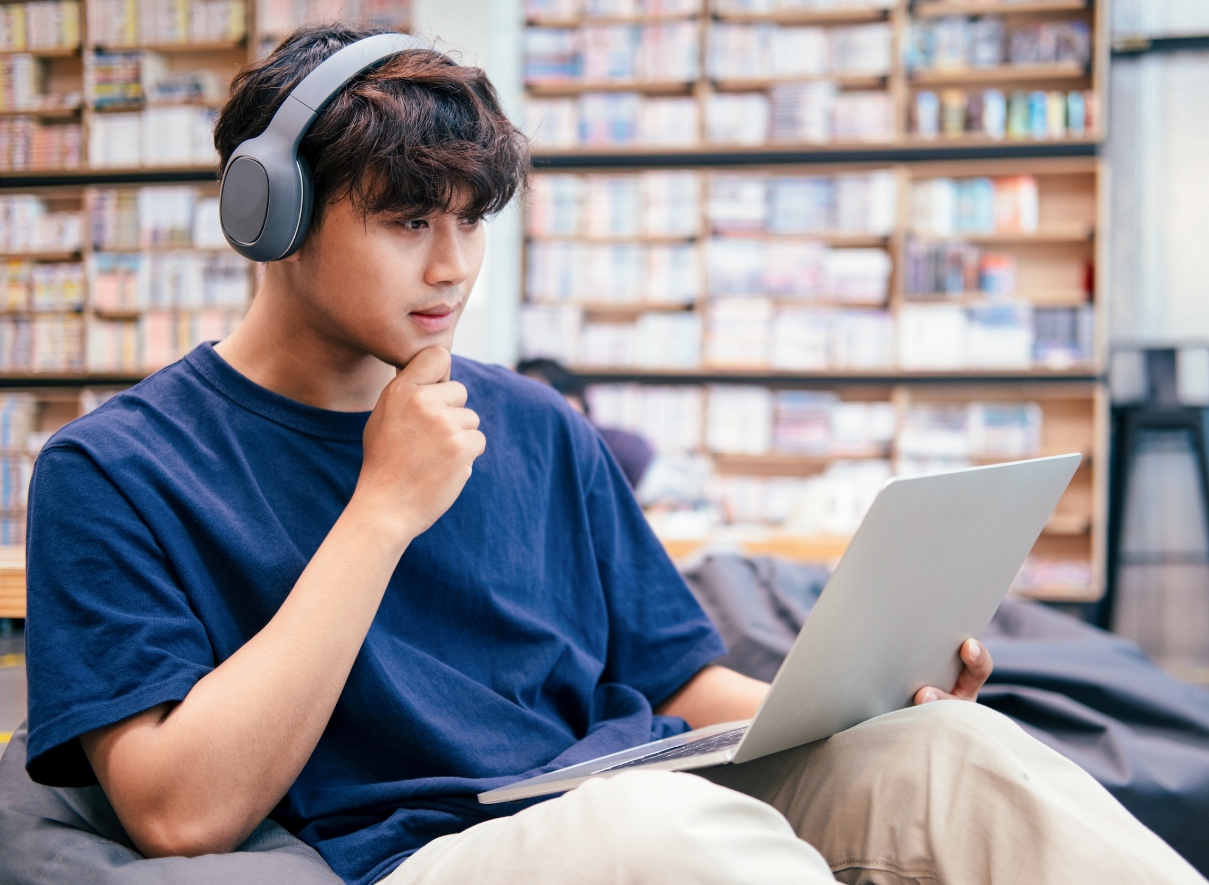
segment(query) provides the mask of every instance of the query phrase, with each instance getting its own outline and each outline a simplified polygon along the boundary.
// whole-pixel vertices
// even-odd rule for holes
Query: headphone
[[[301,140],[319,114],[351,79],[400,53],[412,49],[432,49],[431,45],[411,35],[389,33],[374,35],[343,47],[319,64],[287,96],[262,134],[239,144],[224,167],[221,185],[219,213],[223,234],[236,252],[253,261],[271,261],[286,258],[298,249],[306,237],[313,209],[313,184],[309,167],[298,151]]]

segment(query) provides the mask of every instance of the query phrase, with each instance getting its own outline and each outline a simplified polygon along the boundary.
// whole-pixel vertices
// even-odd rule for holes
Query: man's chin
[[[448,350],[452,350],[454,335],[454,328],[442,332],[423,336],[411,336],[408,346],[384,348],[374,354],[382,361],[399,368],[403,368],[422,351],[431,347],[438,347]]]

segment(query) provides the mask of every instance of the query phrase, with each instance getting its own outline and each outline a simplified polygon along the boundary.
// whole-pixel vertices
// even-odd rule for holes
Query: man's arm
[[[749,719],[755,716],[769,688],[768,684],[716,665],[704,668],[655,710],[658,714],[682,717],[694,729],[725,722]],[[970,638],[961,646],[960,653],[964,666],[951,693],[931,687],[920,688],[912,701],[917,705],[943,699],[976,701],[978,692],[992,672],[993,664],[990,654],[982,644]]]
[[[419,353],[384,391],[365,428],[363,467],[352,499],[272,620],[237,652],[195,684],[180,704],[163,704],[80,738],[100,783],[136,847],[147,856],[196,855],[229,851],[239,846],[282,798],[310,757],[332,713],[391,576],[408,544],[441,516],[458,497],[485,442],[474,413],[465,408],[466,388],[448,380],[450,357],[444,349],[432,348]]]

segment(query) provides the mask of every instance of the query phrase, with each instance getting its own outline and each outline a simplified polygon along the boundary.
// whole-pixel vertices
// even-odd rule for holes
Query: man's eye
[[[464,218],[460,219],[460,223],[464,226],[470,228],[476,227],[481,223],[482,219],[478,217],[472,218]]]
[[[408,230],[421,230],[428,227],[428,223],[426,219],[421,218],[419,219],[407,219],[402,222],[403,227]]]

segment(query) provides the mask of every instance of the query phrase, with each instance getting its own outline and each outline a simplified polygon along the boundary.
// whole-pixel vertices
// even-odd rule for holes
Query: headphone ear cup
[[[285,258],[297,251],[304,242],[308,232],[313,210],[313,202],[314,188],[309,165],[305,158],[299,154],[296,158],[297,169],[299,176],[301,204],[297,229],[293,239],[280,258]]]

